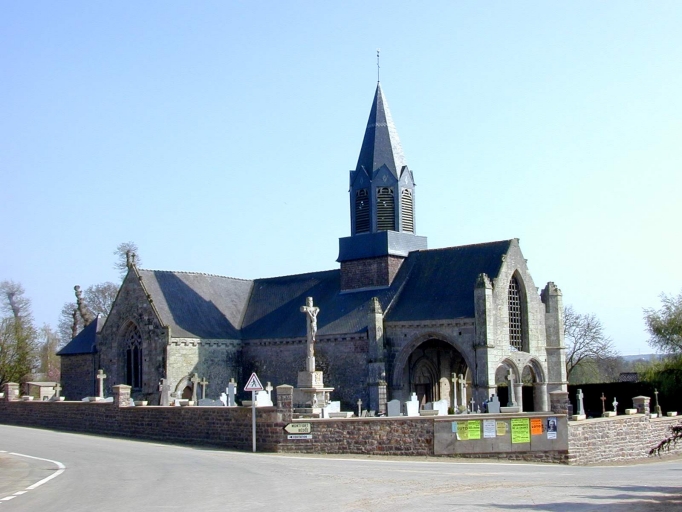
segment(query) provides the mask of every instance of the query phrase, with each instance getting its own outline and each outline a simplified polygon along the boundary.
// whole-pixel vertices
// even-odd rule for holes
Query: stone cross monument
[[[98,379],[99,383],[99,391],[98,398],[103,399],[104,397],[104,381],[107,377],[107,376],[102,369],[99,369],[96,378]]]
[[[306,371],[311,372],[315,372],[314,344],[317,331],[317,316],[319,312],[319,308],[313,306],[313,297],[307,297],[305,306],[301,306],[300,311],[307,315],[307,348]]]

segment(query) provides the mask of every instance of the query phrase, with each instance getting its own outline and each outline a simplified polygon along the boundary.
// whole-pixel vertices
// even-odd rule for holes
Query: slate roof
[[[103,320],[99,317],[87,326],[83,328],[80,333],[61,349],[56,354],[60,356],[69,355],[96,354],[95,342],[97,333],[103,325]]]
[[[356,169],[360,170],[363,166],[371,178],[373,172],[385,164],[397,179],[405,163],[402,147],[386,101],[379,83],[377,87],[367,124]]]
[[[239,331],[253,283],[252,281],[199,273],[177,272],[139,269],[143,284],[150,295],[163,323],[171,327],[171,336],[176,337],[195,337],[207,339],[240,339]]]
[[[170,326],[173,337],[193,337],[223,339],[268,339],[305,337],[307,324],[299,308],[305,304],[305,298],[311,296],[320,310],[318,318],[318,336],[326,336],[364,332],[367,328],[369,304],[372,297],[378,297],[388,321],[423,321],[474,317],[473,291],[478,274],[485,272],[492,279],[498,275],[502,262],[502,257],[509,249],[511,240],[482,244],[411,252],[389,288],[344,292],[340,291],[340,270],[331,270],[288,276],[258,279],[251,281],[204,274],[147,270],[139,270],[144,284],[165,324]]]

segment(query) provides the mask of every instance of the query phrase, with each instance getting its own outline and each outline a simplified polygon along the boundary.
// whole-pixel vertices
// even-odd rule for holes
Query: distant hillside
[[[646,361],[654,361],[660,359],[662,356],[659,354],[641,354],[637,355],[626,355],[620,357],[624,360],[628,362],[641,361],[639,360]]]

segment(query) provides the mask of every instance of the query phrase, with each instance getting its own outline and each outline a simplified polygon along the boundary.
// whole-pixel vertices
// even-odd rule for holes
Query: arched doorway
[[[518,370],[514,364],[509,360],[505,360],[497,367],[495,374],[495,384],[499,401],[502,406],[510,406],[514,403],[519,406],[520,401],[516,394],[516,384],[518,384],[519,379]],[[509,379],[510,371],[514,377],[515,388],[511,394],[510,392],[510,381]],[[513,401],[510,399],[513,395]]]
[[[410,354],[402,370],[403,374],[402,382],[407,384],[408,396],[415,392],[421,404],[443,399],[447,399],[452,408],[454,393],[452,379],[453,374],[466,375],[468,367],[461,353],[450,344],[440,339],[431,338],[418,344]],[[458,383],[457,395],[459,404],[467,404],[467,396],[462,399]]]
[[[521,383],[522,381],[522,391],[524,412],[535,412],[535,401],[534,388],[533,384],[538,381],[533,369],[529,364],[523,368]]]

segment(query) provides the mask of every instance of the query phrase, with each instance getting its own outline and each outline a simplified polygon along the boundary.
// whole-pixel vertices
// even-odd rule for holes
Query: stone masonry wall
[[[577,422],[569,422],[569,464],[594,464],[617,461],[647,458],[649,450],[670,435],[670,427],[680,423],[681,419],[676,417],[668,418],[650,419],[643,414],[628,416],[619,416],[611,418],[600,418]],[[682,444],[678,444],[670,453],[682,454]]]
[[[45,428],[74,432],[148,440],[215,446],[228,449],[252,450],[251,408],[205,407],[119,407],[111,403],[85,402],[0,402],[0,423],[21,426]],[[275,451],[282,438],[283,424],[278,422],[275,407],[257,408],[257,446],[262,451]]]
[[[341,290],[349,290],[373,287],[386,286],[390,285],[405,259],[397,256],[380,256],[379,257],[348,261],[341,262]]]
[[[62,387],[61,395],[70,400],[77,400],[89,396],[95,396],[96,392],[95,375],[95,354],[81,354],[75,355],[61,356],[60,360],[61,370],[61,381]]]

